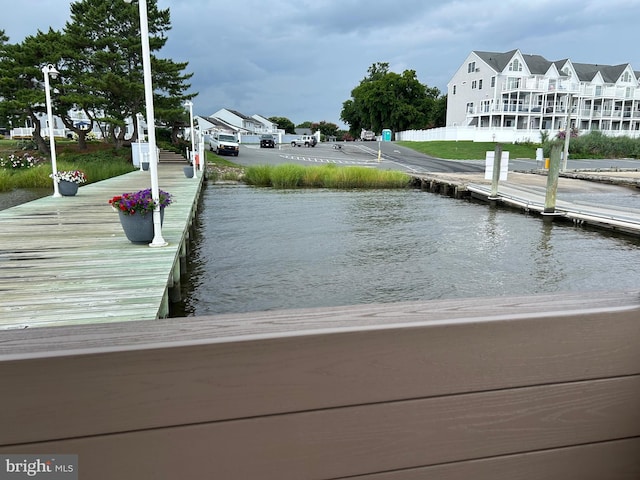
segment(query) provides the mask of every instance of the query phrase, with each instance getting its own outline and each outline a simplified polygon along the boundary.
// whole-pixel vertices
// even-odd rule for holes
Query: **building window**
[[[467,114],[473,114],[473,102],[470,102],[466,104],[466,108]]]
[[[481,78],[478,82],[478,89],[482,89],[483,81]]]
[[[628,83],[631,82],[631,76],[629,72],[628,71],[624,73],[622,77],[622,82]]]
[[[507,80],[507,88],[510,89],[517,89],[519,88],[520,78],[516,77],[509,77]]]
[[[472,82],[471,88],[473,89],[476,89],[477,87],[477,81],[475,80],[473,81]]]
[[[468,73],[472,73],[475,72],[475,62],[470,62],[468,65]]]
[[[509,71],[522,71],[522,66],[518,60],[519,59],[514,59],[509,65]]]
[[[496,84],[496,78],[497,77],[493,76],[491,78],[491,88],[495,88]]]
[[[454,85],[453,84],[453,88],[452,92],[454,96],[456,93],[457,88],[456,87],[458,86]]]

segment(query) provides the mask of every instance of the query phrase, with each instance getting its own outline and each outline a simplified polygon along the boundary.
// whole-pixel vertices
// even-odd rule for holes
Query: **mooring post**
[[[502,147],[501,143],[496,143],[494,153],[491,193],[489,199],[496,199],[498,196],[498,187],[501,167]]]
[[[560,166],[560,145],[554,144],[551,149],[550,160],[547,182],[544,209],[543,214],[551,215],[555,213],[557,192]]]

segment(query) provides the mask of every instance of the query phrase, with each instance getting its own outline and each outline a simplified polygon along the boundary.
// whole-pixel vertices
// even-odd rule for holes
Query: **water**
[[[640,277],[637,272],[640,256],[640,239],[610,234],[599,230],[587,230],[567,224],[546,223],[539,217],[414,190],[368,191],[291,190],[285,191],[237,186],[209,186],[204,192],[186,290],[189,294],[174,315],[193,315],[453,298],[624,289],[640,289]]]
[[[52,194],[52,189],[48,188],[34,188],[30,189],[17,189],[6,192],[0,192],[0,210],[2,210],[16,206]]]

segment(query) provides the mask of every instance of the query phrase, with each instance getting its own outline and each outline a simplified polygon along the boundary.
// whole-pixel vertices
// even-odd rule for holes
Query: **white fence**
[[[541,130],[531,130],[511,128],[489,128],[467,127],[458,126],[456,127],[445,127],[423,130],[411,130],[395,133],[395,140],[412,141],[435,141],[439,140],[456,141],[491,142],[509,143],[526,142],[532,142],[537,143],[541,142]],[[634,130],[599,130],[602,134],[613,137],[626,136],[633,138],[640,138],[640,131]],[[588,131],[579,131],[580,134],[590,133]],[[558,132],[550,131],[549,133],[553,136]]]

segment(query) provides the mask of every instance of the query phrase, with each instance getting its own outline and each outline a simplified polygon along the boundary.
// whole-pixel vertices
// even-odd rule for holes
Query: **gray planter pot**
[[[76,196],[79,186],[77,183],[64,180],[60,180],[58,183],[58,189],[60,194],[64,196]]]
[[[153,213],[151,212],[145,215],[136,214],[132,215],[125,214],[121,211],[119,211],[119,217],[124,232],[128,240],[136,244],[148,244],[152,242],[154,236]],[[161,208],[161,225],[164,217],[164,208]]]
[[[194,174],[194,171],[193,166],[189,166],[187,167],[183,167],[183,169],[185,177],[190,178],[192,178]]]

